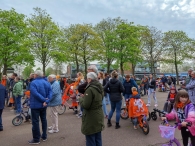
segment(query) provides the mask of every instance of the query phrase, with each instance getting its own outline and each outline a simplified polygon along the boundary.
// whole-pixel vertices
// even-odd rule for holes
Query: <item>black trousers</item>
[[[185,127],[182,127],[181,129],[181,133],[183,141],[183,146],[188,146],[188,141],[190,136],[192,146],[195,146],[195,136],[191,136],[193,135],[188,131],[186,130],[189,130]]]

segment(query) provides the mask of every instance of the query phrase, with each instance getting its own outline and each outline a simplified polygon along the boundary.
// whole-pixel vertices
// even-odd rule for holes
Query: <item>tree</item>
[[[163,58],[163,53],[165,52],[166,48],[164,47],[163,38],[163,33],[155,28],[156,27],[148,27],[142,32],[141,41],[142,46],[143,44],[142,51],[142,55],[145,61],[148,62],[149,65],[151,69],[151,73],[155,75],[153,76],[156,76],[156,70],[155,70],[157,63],[161,61]]]
[[[70,60],[69,61],[76,63],[77,71],[79,71],[79,64],[84,64],[85,72],[86,75],[87,73],[87,66],[91,60],[92,61],[93,61],[97,59],[102,53],[101,45],[100,44],[102,43],[100,38],[99,37],[99,36],[93,29],[92,25],[88,24],[77,24],[75,25],[71,25],[67,31],[66,29],[67,34],[65,35],[68,37],[66,37],[68,44],[68,50],[67,50],[69,57]]]
[[[30,19],[28,19],[28,25],[30,33],[29,40],[30,38],[30,48],[32,53],[37,61],[41,63],[42,65],[43,71],[45,75],[45,69],[52,59],[58,58],[57,57],[61,54],[56,52],[60,51],[59,50],[58,43],[58,38],[61,33],[61,32],[58,26],[53,22],[51,17],[50,16],[46,11],[39,8],[34,8],[34,14],[32,14]]]
[[[46,69],[45,76],[49,76],[49,75],[54,73],[54,71],[52,67],[49,67]]]
[[[30,74],[34,72],[33,67],[34,66],[26,66],[23,71],[22,74],[24,79],[28,78]]]
[[[7,68],[12,66],[13,65],[20,64],[29,63],[33,64],[34,60],[32,55],[29,52],[28,46],[27,48],[26,45],[26,38],[28,34],[27,31],[27,26],[25,20],[25,15],[17,13],[14,9],[9,10],[9,11],[0,9],[0,60],[3,66],[3,74],[6,74],[7,70]]]
[[[117,26],[123,22],[127,21],[125,20],[124,20],[119,17],[117,18],[113,18],[115,19],[110,18],[104,19],[97,24],[94,28],[95,30],[99,35],[102,41],[102,55],[99,60],[101,60],[100,63],[106,64],[107,72],[108,73],[110,72],[110,68],[113,62],[116,58],[115,58],[114,54],[116,51],[115,41],[117,36],[116,32]]]
[[[118,25],[116,30],[117,36],[117,38],[115,42],[115,45],[117,49],[116,53],[114,53],[115,57],[119,63],[120,68],[122,76],[123,74],[124,76],[124,67],[125,63],[131,62],[135,64],[136,60],[141,57],[140,56],[141,51],[139,48],[140,43],[139,38],[139,27],[133,25],[133,23],[123,23],[119,25]]]
[[[185,59],[189,59],[193,57],[192,54],[191,50],[190,52],[191,46],[190,48],[191,42],[192,40],[188,37],[186,33],[182,31],[170,31],[165,33],[164,42],[165,43],[167,48],[165,61],[169,62],[167,63],[172,63],[174,64],[177,78],[177,84],[179,84],[178,75],[179,75],[178,66],[180,64],[182,64]]]

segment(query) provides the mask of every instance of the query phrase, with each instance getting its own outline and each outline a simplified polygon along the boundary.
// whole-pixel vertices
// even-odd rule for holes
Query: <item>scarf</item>
[[[4,86],[6,86],[7,80],[6,79],[2,79],[1,84]]]
[[[190,100],[188,100],[186,104],[182,103],[183,102],[178,102],[177,107],[177,108],[182,109],[186,106],[185,105],[189,104],[190,102]]]
[[[139,93],[137,91],[133,91],[132,94],[134,96],[135,96]]]
[[[170,99],[174,99],[176,95],[176,93],[170,93]]]

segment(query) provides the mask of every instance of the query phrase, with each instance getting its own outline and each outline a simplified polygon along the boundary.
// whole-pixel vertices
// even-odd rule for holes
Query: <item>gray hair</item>
[[[96,66],[95,65],[91,65],[87,68],[93,70],[93,73],[94,71],[97,75],[98,74],[98,70]]]
[[[34,74],[35,74],[40,77],[43,77],[43,71],[39,70],[36,70]]]
[[[97,80],[97,76],[96,73],[92,72],[90,72],[87,74],[87,78],[89,78],[93,80]]]
[[[191,68],[189,69],[187,70],[189,71],[193,71],[193,69]]]
[[[49,78],[50,77],[54,79],[56,79],[56,75],[52,74],[47,77]]]

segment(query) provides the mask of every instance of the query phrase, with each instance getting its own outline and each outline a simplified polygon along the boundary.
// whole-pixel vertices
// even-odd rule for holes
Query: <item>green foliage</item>
[[[115,19],[110,18],[104,19],[97,24],[94,28],[95,30],[99,35],[102,41],[101,47],[102,45],[102,51],[101,56],[99,56],[100,63],[106,63],[107,70],[108,74],[111,66],[111,65],[116,58],[115,59],[114,53],[116,52],[115,41],[117,37],[117,35],[116,30],[118,25],[126,21],[127,20],[124,20],[119,17],[117,18],[113,18]]]
[[[29,49],[26,46],[26,36],[28,35],[27,26],[25,20],[25,15],[17,13],[14,9],[12,9],[8,11],[6,10],[0,10],[0,60],[3,66],[3,73],[6,74],[6,72],[7,68],[12,66],[13,65],[21,63],[29,63],[33,64],[33,56],[29,53]]]
[[[145,61],[147,61],[150,66],[151,70],[151,73],[156,74],[155,65],[155,64],[164,59],[164,53],[166,50],[165,46],[164,48],[163,37],[163,33],[154,27],[148,27],[144,29],[143,28],[143,32],[141,32],[141,37],[140,39],[141,43],[142,55]]]
[[[118,25],[116,30],[117,38],[115,42],[115,47],[116,45],[117,50],[114,54],[115,57],[118,61],[120,65],[121,73],[123,76],[124,74],[124,64],[128,62],[134,63],[139,60],[140,60],[141,56],[141,50],[139,49],[140,43],[139,39],[140,35],[139,30],[140,28],[137,26],[133,25],[133,23],[123,23],[119,25]]]
[[[175,65],[175,69],[177,77],[178,79],[178,73],[179,73],[178,69],[178,65],[184,63],[182,62],[186,59],[190,59],[194,56],[192,55],[194,51],[190,49],[192,44],[191,45],[192,40],[188,37],[186,33],[182,31],[170,31],[165,33],[164,41],[165,45],[167,48],[165,62],[169,63],[173,63]]]
[[[59,57],[60,55],[60,53],[58,53],[59,49],[58,44],[58,38],[61,33],[61,32],[58,26],[53,22],[51,17],[50,16],[46,11],[39,8],[34,8],[34,14],[32,14],[30,19],[28,19],[28,27],[30,34],[30,35],[29,39],[31,52],[34,56],[36,60],[42,64],[43,68],[43,72],[45,73],[45,69],[48,64],[50,63],[51,59],[54,59]]]
[[[34,66],[26,66],[23,71],[22,74],[24,79],[28,78],[30,75],[30,74],[34,72],[33,67]]]
[[[54,74],[55,71],[54,71],[52,67],[50,67],[46,69],[45,76],[49,76],[50,74]]]
[[[102,53],[101,50],[101,40],[98,35],[93,29],[92,25],[88,24],[82,24],[84,25],[78,24],[74,25],[72,25],[67,29],[63,30],[65,31],[65,40],[67,43],[68,48],[67,52],[69,57],[69,61],[75,63],[77,67],[77,71],[79,68],[79,64],[84,64],[85,66],[85,73],[87,73],[87,64],[89,64],[89,62],[98,59],[98,55],[99,57]]]

